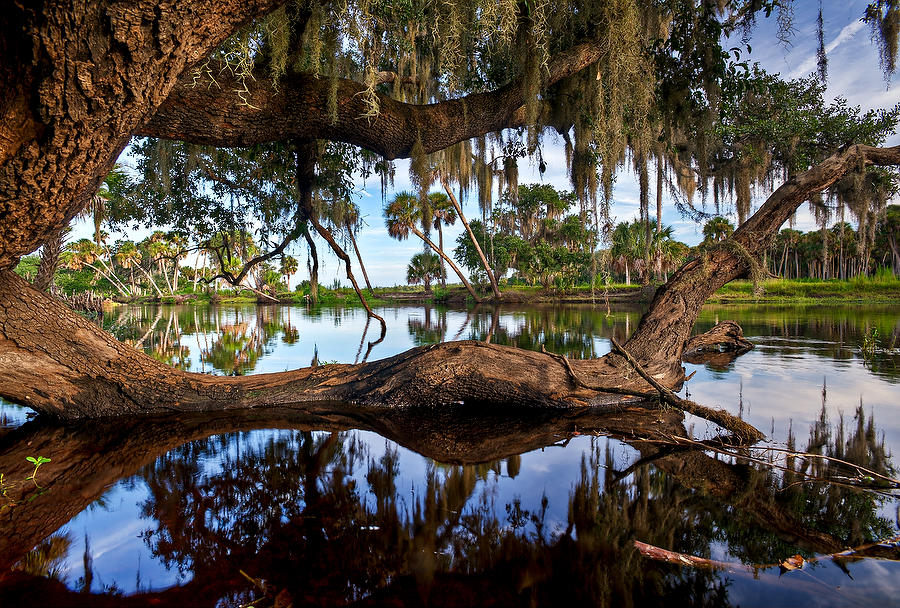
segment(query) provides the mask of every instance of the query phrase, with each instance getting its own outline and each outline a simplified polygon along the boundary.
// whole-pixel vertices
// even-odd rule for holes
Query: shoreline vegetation
[[[805,279],[767,279],[756,286],[749,280],[735,281],[724,286],[708,299],[707,303],[754,303],[801,304],[850,302],[884,303],[900,302],[900,278],[890,277],[821,280]],[[520,285],[503,286],[500,302],[511,304],[592,304],[600,306],[628,303],[637,304],[650,302],[658,285],[610,285],[607,289],[581,286],[560,290]],[[263,300],[250,290],[188,291],[171,296],[142,296],[128,300],[115,297],[103,297],[104,301],[116,304],[179,304],[202,303],[222,304],[249,303],[268,305],[275,304],[310,304],[308,294],[301,290],[275,293],[277,301]],[[473,304],[471,298],[462,285],[450,285],[445,289],[436,289],[427,294],[422,287],[397,286],[391,287],[377,287],[367,294],[370,306],[377,307],[400,304]],[[317,306],[362,307],[352,287],[328,288],[320,285]],[[487,288],[483,303],[488,304],[496,302]],[[65,299],[87,292],[76,292]]]

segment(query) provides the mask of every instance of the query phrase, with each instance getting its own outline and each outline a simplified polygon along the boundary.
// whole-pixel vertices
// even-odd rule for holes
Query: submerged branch
[[[641,389],[611,385],[593,384],[586,382],[576,373],[567,357],[549,352],[541,345],[541,352],[561,362],[565,368],[570,380],[576,387],[603,392],[637,397],[650,401],[658,398],[674,407],[710,421],[732,433],[743,443],[754,443],[763,439],[765,435],[753,426],[741,419],[721,409],[713,409],[679,397],[656,380],[613,338],[611,338],[612,350],[624,358],[627,362],[656,392],[652,392]],[[722,333],[718,325],[702,336],[718,335]],[[726,321],[722,323],[736,326],[734,322]],[[705,340],[706,344],[712,344],[712,338]]]
[[[614,338],[610,338],[614,351],[623,356],[636,372],[654,388],[658,391],[661,398],[671,405],[694,415],[707,419],[732,432],[747,443],[754,443],[765,438],[763,433],[745,421],[721,409],[713,409],[679,397],[655,380]]]
[[[724,562],[669,550],[637,540],[633,541],[634,546],[642,556],[651,559],[684,566],[734,571],[745,570],[756,575],[758,571],[778,567],[783,572],[802,569],[805,563],[814,563],[828,559],[833,560],[858,559],[872,557],[882,560],[900,561],[900,535],[866,544],[840,552],[806,558],[796,554],[778,563],[768,564],[744,564],[736,562]]]
[[[738,452],[728,449],[732,447],[747,450],[746,446],[733,445],[722,441],[700,441],[682,436],[664,436],[660,438],[647,438],[642,441],[659,445],[664,445],[697,448],[737,459],[762,465],[778,470],[800,476],[804,482],[824,483],[894,495],[892,491],[900,490],[900,481],[857,464],[835,457],[768,446],[750,446],[750,450],[765,452],[779,452],[789,457],[826,460],[853,469],[858,473],[856,477],[827,478],[810,475],[793,468],[754,456],[744,452]]]

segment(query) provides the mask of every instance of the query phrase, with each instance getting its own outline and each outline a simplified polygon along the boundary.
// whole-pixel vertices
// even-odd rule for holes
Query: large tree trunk
[[[182,372],[153,359],[96,328],[91,323],[35,289],[11,271],[0,271],[0,396],[53,417],[64,419],[144,413],[223,410],[247,407],[263,407],[307,401],[336,400],[387,406],[416,405],[431,407],[468,402],[535,407],[564,407],[607,403],[618,400],[596,391],[574,387],[565,366],[546,354],[470,341],[446,343],[417,348],[381,361],[356,365],[330,365],[280,373],[240,377],[219,377]],[[571,362],[574,370],[582,377],[640,390],[645,388],[638,377],[625,380],[625,364],[618,358]]]
[[[0,396],[60,419],[144,413],[221,410],[245,407],[266,407],[303,401],[338,400],[374,405],[435,407],[472,402],[501,406],[564,408],[620,402],[621,396],[586,386],[645,391],[647,386],[621,356],[612,354],[599,359],[571,361],[571,369],[557,356],[471,341],[445,343],[416,348],[384,360],[356,365],[333,365],[245,377],[216,377],[177,371],[121,343],[33,287],[10,271],[0,271]],[[683,380],[682,351],[704,301],[722,285],[745,274],[754,260],[759,258],[780,226],[809,195],[828,186],[861,163],[900,164],[900,147],[883,149],[855,145],[782,185],[730,239],[710,251],[706,260],[692,260],[679,269],[658,292],[626,349],[662,385],[675,386]]]
[[[780,227],[811,194],[820,192],[834,183],[844,175],[862,165],[900,165],[900,146],[889,148],[877,148],[861,145],[854,145],[842,150],[805,172],[793,176],[773,193],[754,215],[738,228],[733,235],[711,250],[706,259],[694,259],[685,264],[657,291],[649,309],[642,319],[634,337],[628,342],[628,350],[639,360],[669,367],[664,375],[671,380],[680,374],[680,360],[684,344],[705,301],[723,285],[748,274],[752,264],[758,264],[764,253],[771,245]]]
[[[157,1],[114,2],[109,0],[82,3],[48,0],[41,2],[8,3],[0,14],[0,57],[0,88],[4,93],[0,113],[0,268],[12,268],[20,256],[31,252],[69,222],[93,197],[132,133],[163,103],[187,67],[204,57],[241,24],[280,5],[285,0],[187,0],[171,3],[162,11]]]

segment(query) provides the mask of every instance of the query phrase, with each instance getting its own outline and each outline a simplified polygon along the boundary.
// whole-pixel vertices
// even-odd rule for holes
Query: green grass
[[[900,280],[889,272],[882,272],[873,277],[857,277],[849,280],[781,279],[771,279],[761,282],[762,291],[759,295],[755,294],[752,282],[744,280],[731,282],[717,291],[710,301],[756,300],[763,301],[820,301],[824,300],[843,301],[863,300],[886,301],[900,300]]]

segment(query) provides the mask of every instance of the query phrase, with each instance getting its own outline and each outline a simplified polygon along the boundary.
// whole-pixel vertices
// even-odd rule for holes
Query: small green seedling
[[[30,477],[27,477],[26,480],[32,480],[36,486],[38,485],[35,479],[36,474],[41,465],[51,461],[51,459],[43,456],[33,457],[30,456],[25,459],[30,462],[34,465],[34,469]]]

